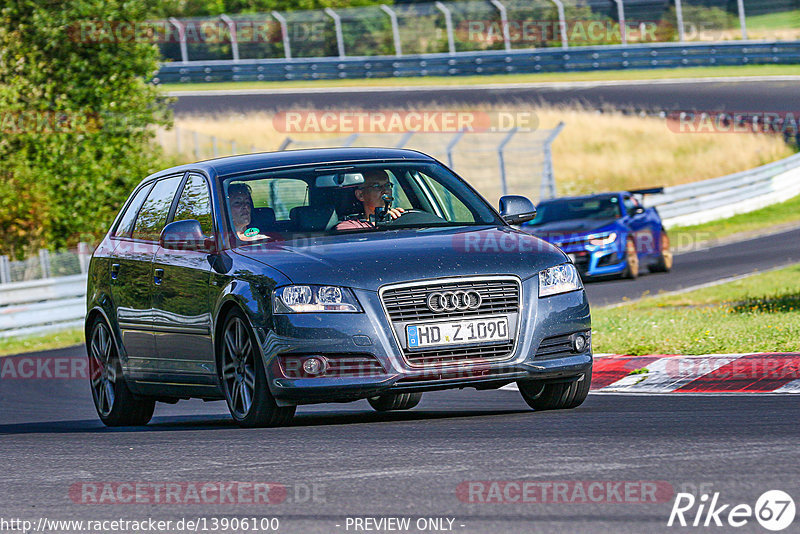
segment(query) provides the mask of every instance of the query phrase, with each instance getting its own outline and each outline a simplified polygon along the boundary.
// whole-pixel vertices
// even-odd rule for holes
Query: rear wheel
[[[387,411],[406,410],[411,409],[418,405],[422,397],[422,393],[400,393],[398,394],[388,394],[370,398],[367,399],[370,405],[377,411],[382,412]]]
[[[672,269],[673,263],[673,254],[671,250],[669,237],[666,232],[662,228],[661,235],[661,243],[660,254],[656,263],[650,266],[649,267],[650,272],[668,272]]]
[[[625,262],[626,266],[622,276],[623,278],[632,279],[637,279],[639,272],[639,261],[634,240],[629,238],[626,243],[625,256]]]
[[[516,383],[523,398],[530,407],[536,410],[571,409],[581,405],[589,393],[591,382],[591,369],[577,381],[549,384],[533,381],[520,381]]]
[[[94,403],[99,417],[106,426],[135,426],[146,425],[152,417],[155,405],[155,400],[135,396],[128,387],[122,372],[118,353],[109,328],[102,318],[98,317],[93,324],[88,344],[90,381]]]
[[[220,343],[221,369],[221,378],[224,394],[232,417],[241,427],[255,427],[278,426],[286,424],[294,417],[296,407],[279,407],[269,391],[265,371],[257,348],[255,336],[242,312],[234,309],[226,318]]]

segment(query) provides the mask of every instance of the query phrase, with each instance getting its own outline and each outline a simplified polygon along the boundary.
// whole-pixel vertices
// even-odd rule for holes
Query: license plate
[[[489,318],[447,321],[409,325],[406,328],[408,347],[412,349],[435,346],[449,346],[478,343],[506,341],[510,338],[507,317],[494,317]]]

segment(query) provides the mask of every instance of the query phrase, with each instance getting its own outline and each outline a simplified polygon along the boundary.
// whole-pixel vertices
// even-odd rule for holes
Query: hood
[[[507,227],[462,227],[453,228],[406,229],[321,236],[240,247],[236,252],[279,270],[296,284],[315,284],[338,285],[374,291],[385,284],[453,276],[464,276],[510,274],[526,279],[544,269],[565,262],[565,256],[558,249],[526,233]]]
[[[558,221],[535,226],[524,226],[523,229],[528,232],[549,242],[559,242],[577,238],[584,237],[588,234],[609,231],[611,226],[617,221],[614,219],[598,219],[588,218],[586,219],[577,219]]]

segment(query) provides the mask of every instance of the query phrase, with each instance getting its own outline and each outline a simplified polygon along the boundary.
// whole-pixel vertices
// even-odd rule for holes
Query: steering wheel
[[[445,222],[442,218],[424,211],[415,209],[410,209],[401,214],[397,219],[392,219],[381,224],[389,225],[402,224],[418,224],[420,225]]]

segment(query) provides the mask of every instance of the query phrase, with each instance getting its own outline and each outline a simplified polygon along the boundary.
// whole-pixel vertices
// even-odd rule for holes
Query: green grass
[[[65,330],[53,333],[18,338],[0,339],[0,356],[4,356],[39,351],[62,348],[82,344],[84,343],[84,333],[82,329],[73,329]]]
[[[749,66],[693,67],[674,69],[642,69],[636,70],[522,74],[478,76],[425,77],[380,78],[339,80],[312,80],[261,82],[224,82],[169,84],[164,84],[157,86],[165,91],[239,90],[340,87],[387,87],[430,86],[434,85],[455,86],[484,84],[564,82],[589,81],[675,79],[703,77],[758,76],[775,76],[800,75],[800,65],[751,65]]]
[[[800,27],[800,10],[794,10],[792,11],[778,12],[746,17],[746,22],[748,29],[757,30],[777,30],[789,28],[795,28]]]
[[[781,203],[771,205],[752,212],[741,214],[728,218],[697,225],[671,228],[669,232],[672,245],[676,250],[689,249],[703,243],[707,243],[735,235],[766,230],[772,227],[792,223],[800,223],[800,195]]]
[[[596,352],[638,355],[651,354],[692,354],[770,352],[800,352],[800,264],[790,267],[682,294],[657,296],[612,308],[593,309],[593,347]]]

